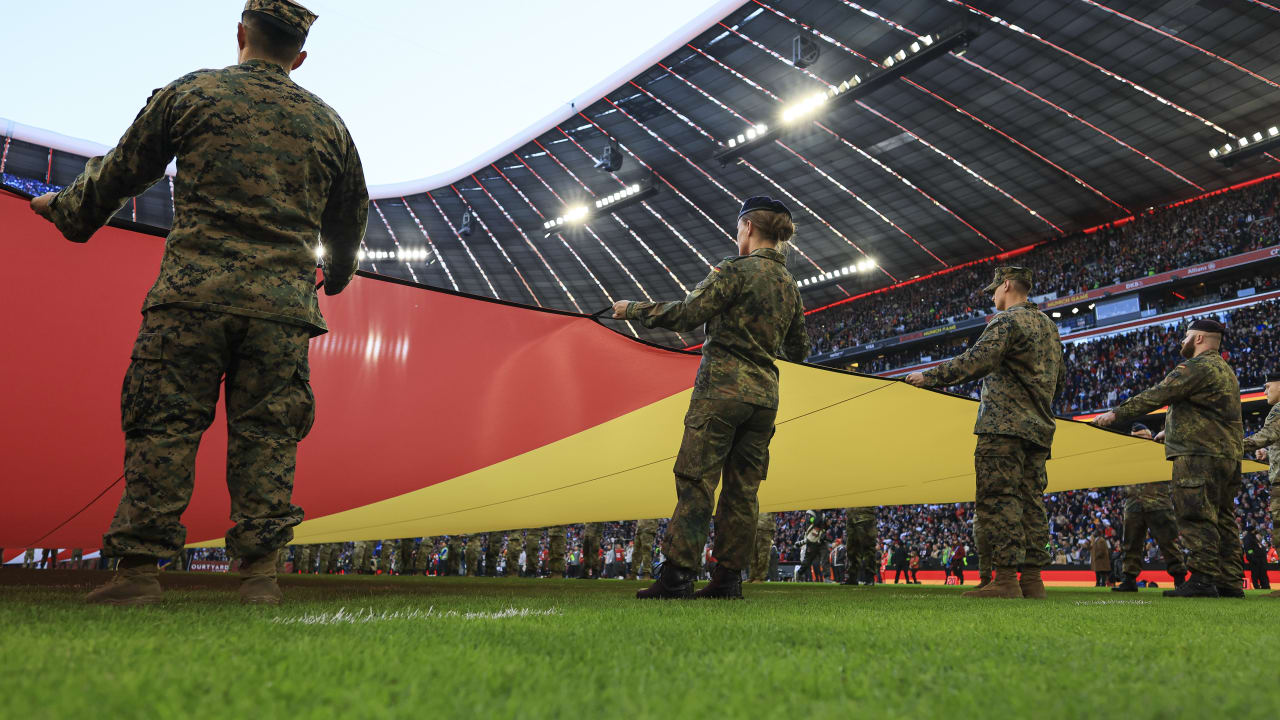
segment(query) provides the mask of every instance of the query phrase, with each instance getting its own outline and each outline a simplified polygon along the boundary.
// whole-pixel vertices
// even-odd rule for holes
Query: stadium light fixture
[[[1208,153],[1211,158],[1229,167],[1239,160],[1280,149],[1280,126],[1273,125],[1265,129],[1243,135],[1221,146],[1210,149]]]
[[[805,120],[812,118],[821,112],[832,112],[835,107],[853,102],[957,48],[964,48],[981,31],[958,25],[943,34],[922,36],[884,59],[881,66],[863,75],[856,75],[822,92],[813,93],[783,108],[780,127],[771,128],[757,124],[755,138],[742,134],[728,140],[726,146],[712,156],[723,166],[751,149],[767,144],[799,128]]]
[[[622,207],[639,203],[657,194],[658,188],[651,176],[642,181],[631,183],[608,195],[600,196],[589,205],[574,206],[565,210],[564,214],[543,223],[544,237],[548,237],[559,232],[565,224],[586,224],[594,215],[611,213]]]

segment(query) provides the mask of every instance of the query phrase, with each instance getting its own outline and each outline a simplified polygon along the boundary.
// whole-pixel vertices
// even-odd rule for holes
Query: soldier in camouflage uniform
[[[309,573],[314,570],[315,562],[315,546],[310,544],[296,545],[294,568],[295,573]]]
[[[466,567],[465,572],[468,577],[476,577],[480,575],[479,571],[481,548],[479,535],[473,534],[468,537],[465,546],[465,559]]]
[[[1164,438],[1166,457],[1172,461],[1172,493],[1178,528],[1189,556],[1186,564],[1192,576],[1179,587],[1163,594],[1172,597],[1243,597],[1243,550],[1234,514],[1234,501],[1242,486],[1241,469],[1243,431],[1239,386],[1235,372],[1223,358],[1220,349],[1226,328],[1215,320],[1199,319],[1191,322],[1180,349],[1184,360],[1158,384],[1134,396],[1093,421],[1100,426],[1129,422],[1168,404],[1165,429],[1156,439]]]
[[[752,554],[750,559],[747,582],[754,583],[772,579],[769,575],[774,540],[776,532],[776,521],[773,513],[759,513],[757,517],[756,530]]]
[[[488,577],[496,577],[499,556],[501,537],[500,533],[490,532],[485,534],[484,545],[484,575]]]
[[[848,571],[845,584],[875,586],[875,576],[877,532],[876,507],[851,507],[846,510],[845,542],[846,546]]]
[[[1005,265],[995,270],[993,282],[985,288],[998,312],[978,339],[967,351],[925,372],[908,374],[907,381],[919,387],[947,387],[983,377],[980,405],[975,426],[976,519],[986,536],[996,571],[991,584],[962,594],[971,598],[1045,598],[1041,570],[1050,562],[1048,520],[1043,495],[1047,482],[1045,468],[1056,427],[1051,405],[1066,380],[1063,352],[1056,325],[1027,298],[1033,283],[1030,269]]]
[[[446,574],[450,576],[456,576],[460,575],[463,558],[463,547],[462,537],[458,535],[450,535],[447,541],[447,553]]]
[[[525,569],[527,576],[536,578],[539,574],[538,569],[540,548],[541,544],[542,528],[531,528],[526,531],[524,548],[525,554]]]
[[[506,533],[505,560],[505,575],[508,577],[519,577],[521,570],[519,559],[521,549],[522,539],[520,530],[511,530]]]
[[[143,319],[122,390],[122,423],[125,434],[125,488],[119,508],[103,541],[103,555],[122,558],[117,576],[85,598],[92,603],[143,604],[162,600],[156,562],[184,546],[187,532],[179,519],[191,496],[196,452],[202,434],[212,422],[224,377],[228,431],[227,480],[234,526],[226,535],[227,551],[240,561],[242,602],[276,604],[282,598],[275,579],[276,553],[289,542],[304,513],[291,502],[297,443],[309,432],[314,416],[307,355],[310,338],[327,331],[314,290],[318,239],[325,243],[325,293],[339,293],[353,277],[367,218],[368,197],[355,145],[337,112],[289,79],[307,55],[300,51],[315,15],[289,0],[247,0],[238,32],[239,64],[224,69],[195,71],[154,92],[113,151],[88,161],[83,172],[61,192],[34,198],[31,208],[54,223],[67,240],[84,243],[127,202],[160,179],[176,155],[175,214],[157,280],[143,304]]]
[[[636,521],[631,574],[628,579],[641,579],[652,574],[652,552],[659,523],[659,519],[641,519]]]
[[[991,539],[986,527],[979,514],[975,513],[972,525],[972,530],[974,542],[974,549],[978,557],[979,577],[979,583],[975,589],[981,589],[989,585],[993,578],[994,571],[991,553]]]
[[[325,543],[319,545],[316,553],[317,559],[316,563],[318,574],[326,574],[333,552],[333,543]]]
[[[355,541],[352,556],[352,571],[359,574],[368,574],[372,572],[373,556],[375,541],[369,540]]]
[[[1137,577],[1140,573],[1148,529],[1157,542],[1168,571],[1177,588],[1185,579],[1184,553],[1178,538],[1178,529],[1168,482],[1135,484],[1126,488],[1123,527],[1123,581],[1111,589],[1118,592],[1137,592]],[[1131,427],[1130,435],[1152,440],[1152,433],[1144,424],[1136,423]]]
[[[1260,430],[1244,440],[1243,446],[1246,453],[1253,453],[1256,460],[1268,462],[1270,493],[1269,509],[1272,520],[1272,543],[1280,542],[1280,525],[1277,521],[1280,517],[1280,372],[1271,374],[1267,377],[1265,387],[1266,399],[1271,408]],[[1280,599],[1280,589],[1270,593],[1267,597]]]
[[[382,540],[379,552],[378,563],[377,562],[379,571],[385,574],[394,574],[396,568],[395,553],[398,541],[394,539]]]
[[[548,552],[547,569],[549,577],[556,579],[561,579],[565,578],[566,560],[566,527],[561,525],[548,527]]]
[[[399,569],[402,574],[409,574],[413,572],[416,538],[404,538],[400,540],[397,550],[397,556],[399,560]]]
[[[601,560],[600,555],[601,543],[602,523],[585,523],[582,537],[583,557],[581,579],[598,579],[601,572]]]
[[[660,303],[623,301],[614,304],[614,317],[637,321],[646,326],[687,332],[705,324],[706,338],[674,471],[678,500],[664,539],[665,561],[658,579],[650,588],[637,592],[637,598],[693,597],[692,584],[709,533],[716,488],[724,480],[715,513],[716,536],[714,554],[718,561],[709,585],[698,591],[697,597],[741,598],[741,572],[749,567],[756,529],[759,484],[765,479],[778,402],[778,373],[775,357],[801,363],[808,355],[809,345],[798,286],[786,268],[785,245],[795,233],[790,211],[781,203],[766,197],[753,197],[744,202],[737,219],[738,256],[725,259],[682,301]]]

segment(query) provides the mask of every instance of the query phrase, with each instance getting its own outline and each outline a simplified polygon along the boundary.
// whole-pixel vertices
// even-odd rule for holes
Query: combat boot
[[[698,598],[743,599],[741,591],[741,571],[727,569],[721,564],[717,564],[709,584],[693,593],[693,597]]]
[[[1169,573],[1173,580],[1175,589],[1182,586],[1186,579],[1186,572],[1180,573]]]
[[[1280,598],[1280,590],[1276,590],[1264,596],[1268,598]]]
[[[162,589],[158,580],[159,569],[155,558],[145,558],[134,557],[121,559],[114,575],[109,581],[88,593],[84,601],[89,604],[130,605],[142,605],[159,603],[163,600]]]
[[[1119,584],[1111,588],[1111,591],[1118,592],[1137,592],[1138,588],[1136,584],[1136,575],[1125,575],[1124,580]]]
[[[692,583],[694,576],[694,571],[676,567],[668,563],[664,563],[656,575],[655,582],[648,588],[636,592],[637,599],[689,599],[693,597]]]
[[[998,568],[991,582],[983,588],[965,592],[960,596],[966,598],[985,598],[1020,599],[1024,596],[1019,582],[1016,568]]]
[[[980,580],[979,584],[974,588],[979,590],[984,588],[990,584],[992,580],[992,576],[989,574],[984,575],[980,574]]]
[[[275,567],[276,551],[260,557],[242,560],[240,571],[241,578],[239,593],[242,604],[254,604],[279,605],[282,600],[282,593],[277,583]]]
[[[1218,591],[1213,582],[1200,573],[1192,572],[1189,578],[1180,586],[1172,590],[1163,591],[1163,597],[1206,597],[1215,598],[1219,596]]]
[[[1216,587],[1219,597],[1226,598],[1234,598],[1241,599],[1245,597],[1244,589],[1241,586],[1232,584],[1218,584]]]
[[[1042,579],[1042,569],[1037,567],[1035,568],[1026,568],[1020,573],[1019,586],[1023,597],[1027,599],[1047,599],[1046,589]]]

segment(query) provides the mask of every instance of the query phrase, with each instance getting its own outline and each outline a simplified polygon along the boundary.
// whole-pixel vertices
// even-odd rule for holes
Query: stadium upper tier
[[[373,195],[364,269],[453,290],[568,310],[595,311],[617,298],[677,298],[706,275],[709,265],[734,252],[733,222],[739,201],[752,194],[772,194],[795,208],[798,232],[790,263],[810,308],[820,307],[856,294],[1034,244],[1276,172],[1280,164],[1271,154],[1242,159],[1229,167],[1209,155],[1209,149],[1263,138],[1280,119],[1273,102],[1280,77],[1280,13],[1265,3],[1033,3],[914,0],[767,2],[718,5],[724,17],[672,38],[626,76],[449,177]],[[34,143],[11,126],[5,137],[6,172],[56,185],[69,181],[84,164],[84,144]],[[171,218],[171,192],[163,180],[122,211],[123,218],[164,229]],[[694,345],[697,336],[649,333],[645,337],[671,344]],[[1107,236],[1094,234],[1078,242],[1084,253]],[[585,207],[581,220],[545,227]],[[596,205],[611,195],[620,203],[614,212]],[[723,164],[714,156],[742,152]]]

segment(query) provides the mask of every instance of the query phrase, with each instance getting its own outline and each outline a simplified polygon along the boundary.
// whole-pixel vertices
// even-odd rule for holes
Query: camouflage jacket
[[[873,524],[876,520],[876,507],[856,507],[847,509],[846,518],[846,524],[850,525],[869,522]]]
[[[999,434],[1019,437],[1046,448],[1050,448],[1056,427],[1051,405],[1065,382],[1065,364],[1057,327],[1034,303],[1027,302],[1007,309],[994,317],[974,344],[967,351],[923,373],[927,387],[945,387],[984,377],[974,434]]]
[[[785,268],[785,257],[773,248],[760,248],[748,255],[724,259],[683,301],[658,303],[650,302],[632,302],[627,306],[626,317],[640,322],[649,328],[661,327],[677,331],[688,331],[706,323],[706,340],[702,349],[703,356],[694,384],[692,398],[730,399],[770,408],[778,407],[778,371],[774,359],[778,357],[800,363],[808,356],[809,341],[804,324],[803,307],[796,282]]]
[[[369,202],[359,155],[339,115],[317,97],[295,84],[281,66],[257,59],[226,68],[193,72],[154,92],[113,151],[89,160],[83,173],[58,194],[52,205],[54,223],[68,240],[84,243],[128,201],[163,177],[168,162],[176,156],[178,169],[174,182],[174,220],[168,236],[158,278],[145,300],[143,311],[163,304],[214,310],[302,325],[317,335],[326,331],[315,291],[317,242],[323,240],[327,255],[326,272],[331,290],[346,286],[357,267],[357,250],[365,231]]]
[[[1275,488],[1280,482],[1280,404],[1272,406],[1261,429],[1244,440],[1243,445],[1246,453],[1251,453],[1264,447],[1268,450],[1269,476],[1270,485]]]
[[[1117,424],[1124,424],[1167,405],[1169,409],[1164,431],[1166,458],[1195,455],[1240,459],[1243,453],[1242,440],[1243,432],[1239,386],[1236,374],[1218,352],[1205,352],[1178,365],[1158,384],[1129,399],[1116,408]]]
[[[1166,481],[1131,485],[1126,487],[1124,510],[1129,511],[1146,511],[1173,510],[1173,506],[1170,491],[1170,483]]]

